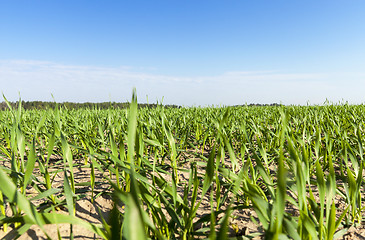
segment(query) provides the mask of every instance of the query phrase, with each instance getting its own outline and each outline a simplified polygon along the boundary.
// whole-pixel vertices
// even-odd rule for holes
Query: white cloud
[[[12,101],[17,100],[19,91],[23,100],[41,100],[45,101],[52,100],[51,93],[55,96],[56,101],[76,101],[80,102],[91,101],[95,102],[106,101],[126,101],[130,99],[132,88],[136,86],[140,101],[144,102],[147,94],[151,103],[164,97],[165,103],[185,105],[204,105],[219,104],[232,105],[248,103],[265,103],[282,102],[286,104],[305,104],[309,102],[315,104],[323,103],[327,98],[335,103],[343,99],[355,103],[361,103],[365,101],[365,95],[361,93],[365,86],[365,74],[361,73],[288,73],[277,71],[233,71],[214,76],[183,77],[149,73],[142,68],[135,68],[123,66],[115,67],[78,66],[42,61],[18,60],[0,60],[0,90]]]

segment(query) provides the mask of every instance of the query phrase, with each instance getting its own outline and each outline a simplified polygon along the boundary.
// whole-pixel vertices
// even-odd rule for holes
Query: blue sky
[[[48,1],[44,0],[16,1],[5,0],[0,2],[0,90],[11,100],[17,100],[19,91],[23,100],[52,100],[51,93],[58,102],[67,101],[85,102],[126,101],[130,99],[132,88],[136,86],[139,102],[155,102],[163,97],[166,104],[193,105],[232,105],[249,103],[320,104],[327,99],[334,103],[345,101],[352,103],[365,103],[365,97],[365,1],[323,0],[284,0],[174,1],[111,1],[82,0],[74,1]]]

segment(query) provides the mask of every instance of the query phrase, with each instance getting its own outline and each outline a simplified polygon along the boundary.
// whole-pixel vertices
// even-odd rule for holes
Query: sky
[[[60,0],[56,1],[38,0],[1,0],[0,5],[0,90],[9,101],[24,100],[56,101],[87,102],[130,101],[133,88],[137,88],[138,102],[173,104],[185,106],[237,105],[255,103],[279,103],[291,105],[323,104],[326,100],[335,104],[342,103],[361,104],[365,102],[365,0],[229,0],[225,1],[207,0],[133,0],[118,1],[110,0]]]

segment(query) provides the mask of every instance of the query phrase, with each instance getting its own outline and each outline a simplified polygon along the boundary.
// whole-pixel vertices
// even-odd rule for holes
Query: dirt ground
[[[108,220],[110,211],[113,207],[113,202],[109,194],[108,184],[102,184],[104,173],[96,172],[96,181],[100,183],[96,187],[95,192],[106,192],[96,197],[93,203],[91,200],[91,191],[90,187],[77,187],[77,191],[86,193],[86,196],[76,202],[76,216],[88,222],[96,224],[101,224],[102,218]],[[229,221],[229,235],[238,239],[264,239],[263,231],[256,214],[253,210],[247,209],[242,210],[234,210]],[[58,239],[58,232],[63,239],[70,239],[70,224],[50,224],[44,226],[44,229],[52,239]],[[356,227],[351,227],[340,239],[350,240],[351,239],[365,239],[365,229],[364,224]],[[78,225],[73,226],[74,239],[101,239],[100,237]],[[46,236],[40,228],[36,226],[32,226],[28,231],[19,238],[23,240],[28,239],[46,239]],[[84,168],[75,168],[74,174],[76,182],[87,182],[90,178],[90,172]],[[197,218],[211,212],[211,207],[208,197],[204,197],[197,213]],[[14,239],[16,235],[10,226],[6,234],[1,227],[0,231],[0,239]],[[62,185],[63,179],[62,172],[57,174],[53,183],[55,187]],[[181,181],[186,181],[190,178],[188,172],[183,171],[179,174]],[[65,208],[58,211],[64,214],[68,214]],[[179,167],[184,168],[190,168],[188,163]],[[184,189],[180,188],[178,192],[182,193]],[[32,195],[31,189],[27,194]],[[295,209],[288,209],[288,211],[295,211]],[[165,175],[166,179],[172,176]],[[340,208],[341,202],[336,205]],[[204,174],[202,169],[199,174]],[[38,202],[32,202],[37,206]],[[100,209],[101,217],[99,213]]]

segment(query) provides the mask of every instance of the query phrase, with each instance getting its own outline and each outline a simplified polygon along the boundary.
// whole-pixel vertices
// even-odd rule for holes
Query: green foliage
[[[5,101],[8,110],[0,111],[0,155],[1,159],[0,176],[0,188],[0,225],[5,232],[10,225],[20,236],[33,225],[43,226],[49,223],[70,223],[72,239],[74,225],[81,225],[103,239],[192,239],[204,237],[226,239],[244,234],[232,224],[233,219],[244,211],[250,211],[253,221],[258,224],[257,232],[252,232],[245,238],[251,238],[258,235],[267,239],[333,239],[345,233],[347,229],[361,222],[363,213],[363,167],[364,117],[365,107],[361,105],[293,106],[239,106],[226,108],[210,107],[175,108],[158,105],[151,107],[138,106],[135,91],[131,102],[120,108],[109,103],[108,108],[97,106],[75,109],[71,104],[49,105],[42,110],[34,110],[21,100],[18,105]],[[115,204],[108,220],[102,217],[99,224],[89,223],[76,216],[76,202],[89,196],[93,202],[101,194],[109,194]],[[88,170],[91,176],[77,183],[73,172],[77,168]],[[94,190],[101,182],[108,185],[108,190],[100,194]],[[55,188],[54,179],[57,174],[62,174],[63,182]],[[89,192],[83,193],[77,192],[78,186],[86,186]],[[67,209],[69,215],[60,214],[59,209]],[[36,206],[33,202],[41,200],[44,204]],[[30,190],[36,192],[35,196],[28,196]],[[51,170],[57,162],[59,170]],[[97,179],[97,173],[102,173],[102,179]]]

